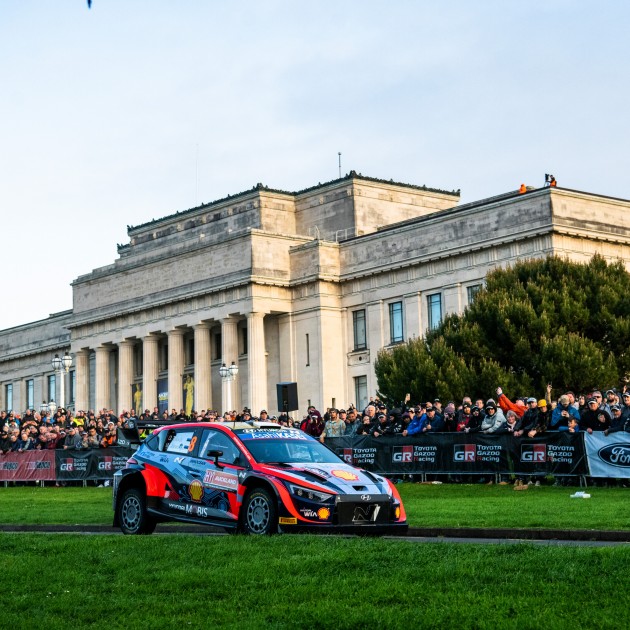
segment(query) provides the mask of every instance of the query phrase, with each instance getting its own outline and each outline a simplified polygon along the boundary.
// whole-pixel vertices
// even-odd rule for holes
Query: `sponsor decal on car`
[[[280,517],[279,520],[279,524],[282,525],[293,525],[297,524],[297,518],[293,517]]]
[[[190,483],[188,491],[190,496],[191,500],[195,502],[201,502],[203,495],[204,491],[202,483],[196,479]]]
[[[327,508],[321,508],[317,511],[317,515],[320,520],[327,520],[330,516],[330,510]]]
[[[355,481],[359,479],[357,475],[349,471],[345,470],[336,469],[331,471],[331,475],[344,480],[349,481]]]
[[[205,473],[203,481],[204,486],[212,487],[231,490],[236,490],[238,483],[237,475],[230,473],[208,469]]]

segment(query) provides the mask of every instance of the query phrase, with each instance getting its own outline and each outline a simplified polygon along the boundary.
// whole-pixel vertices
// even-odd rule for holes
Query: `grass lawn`
[[[509,486],[461,485],[425,485],[405,483],[397,486],[402,496],[411,527],[512,527],[572,529],[630,529],[630,489],[618,488],[590,488],[591,499],[571,499],[570,496],[577,488],[533,487],[524,492],[516,492]],[[111,488],[81,487],[75,488],[0,487],[0,524],[75,524],[108,525],[112,524]]]
[[[233,537],[165,536],[138,537],[0,533],[0,573],[3,583],[2,628],[36,629],[99,628],[147,629],[226,628],[335,628],[515,628],[621,628],[630,626],[630,610],[623,594],[630,557],[630,548],[542,547],[529,544],[507,545],[460,545],[441,543],[422,544],[392,540],[317,536]]]

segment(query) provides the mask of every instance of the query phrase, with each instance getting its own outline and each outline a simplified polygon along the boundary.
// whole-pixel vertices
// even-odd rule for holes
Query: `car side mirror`
[[[222,467],[218,460],[219,457],[223,456],[223,451],[219,450],[209,450],[207,454],[208,459],[209,458],[214,458],[214,462],[216,467]]]

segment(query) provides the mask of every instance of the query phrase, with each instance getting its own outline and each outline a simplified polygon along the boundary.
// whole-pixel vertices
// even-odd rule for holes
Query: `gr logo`
[[[521,444],[521,462],[538,463],[547,462],[546,444]]]
[[[412,444],[407,446],[397,446],[393,447],[392,456],[392,461],[398,463],[408,463],[413,461],[413,448]]]
[[[60,464],[60,470],[65,472],[69,472],[74,471],[74,459],[70,458],[68,459],[62,460]]]
[[[461,444],[457,445],[454,445],[454,462],[475,462],[476,458],[476,446],[473,444]]]
[[[105,470],[107,471],[112,470],[112,461],[113,461],[112,457],[104,457],[98,464],[98,469],[101,470]]]
[[[344,461],[345,461],[349,464],[353,464],[353,449],[351,448],[343,448],[343,452],[342,456]]]

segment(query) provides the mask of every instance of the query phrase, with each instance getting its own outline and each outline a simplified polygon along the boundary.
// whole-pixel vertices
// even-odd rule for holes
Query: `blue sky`
[[[515,189],[521,184],[543,185],[545,172],[553,172],[561,186],[630,199],[627,175],[630,45],[627,36],[630,8],[627,2],[548,1],[458,2],[341,0],[320,2],[171,0],[94,0],[90,11],[85,0],[3,0],[0,4],[0,207],[3,221],[1,329],[40,319],[72,307],[71,281],[116,259],[116,244],[127,242],[126,228],[247,189],[260,182],[274,188],[297,190],[338,177],[337,152],[342,151],[342,173],[353,169],[365,175],[461,192],[464,203]]]

